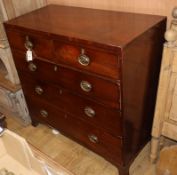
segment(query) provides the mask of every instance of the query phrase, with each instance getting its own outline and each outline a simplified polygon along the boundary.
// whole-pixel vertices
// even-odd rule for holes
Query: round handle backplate
[[[90,92],[92,90],[92,86],[89,82],[85,81],[81,81],[80,86],[82,90],[86,92]]]
[[[78,61],[81,65],[86,66],[88,66],[90,63],[90,59],[87,55],[83,54],[82,54],[78,57]]]
[[[91,118],[93,118],[95,115],[95,111],[90,107],[85,107],[84,111],[87,116]]]
[[[37,66],[33,63],[29,63],[28,67],[30,71],[35,72],[37,70]]]
[[[47,118],[48,116],[48,112],[45,110],[41,110],[40,113],[42,117]]]
[[[24,44],[26,49],[28,50],[32,50],[32,49],[34,46],[32,42],[30,41],[29,36],[26,36],[26,39],[25,44]]]
[[[92,135],[88,135],[89,140],[93,143],[98,143],[98,141],[99,141],[97,136],[90,134]]]
[[[36,86],[35,88],[35,92],[39,95],[42,95],[44,91],[40,86]]]

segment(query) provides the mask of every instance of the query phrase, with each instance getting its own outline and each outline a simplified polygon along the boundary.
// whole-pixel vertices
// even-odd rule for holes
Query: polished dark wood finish
[[[101,79],[95,76],[88,74],[85,72],[76,71],[63,66],[64,65],[59,65],[48,62],[43,61],[38,59],[34,59],[33,63],[35,64],[37,68],[36,71],[30,71],[29,68],[29,64],[31,63],[26,62],[25,57],[25,53],[19,54],[21,53],[16,50],[12,50],[15,60],[16,66],[19,70],[24,71],[40,79],[42,78],[44,81],[52,83],[57,84],[65,88],[81,94],[82,95],[90,97],[98,101],[101,101],[113,107],[117,107],[119,110],[120,106],[119,101],[120,97],[120,93],[119,89],[120,89],[119,81],[113,81],[105,79]],[[81,89],[80,84],[82,81],[86,81],[90,83],[92,86],[92,88],[90,92],[86,92]],[[105,94],[105,88],[107,92]]]
[[[60,129],[61,132],[85,145],[87,147],[91,149],[100,154],[104,154],[107,158],[108,159],[112,160],[112,156],[118,163],[122,163],[121,157],[122,159],[121,153],[122,155],[122,139],[119,139],[114,137],[103,130],[101,129],[96,128],[82,120],[78,119],[76,120],[74,117],[59,110],[55,107],[50,104],[39,99],[26,96],[26,98],[28,102],[32,116],[35,116],[35,120],[37,119],[38,121],[47,123],[53,127],[57,128],[61,128]],[[91,140],[90,142],[89,136],[93,136],[92,135],[96,136],[98,140],[95,144]],[[41,114],[41,110],[43,110],[47,111],[48,115],[47,117],[42,116]]]
[[[108,107],[107,105],[100,104],[96,101],[95,101],[76,95],[60,86],[54,85],[49,84],[51,83],[47,83],[42,80],[38,80],[32,76],[24,72],[19,71],[19,74],[23,83],[23,91],[25,95],[29,94],[34,97],[42,99],[46,101],[50,101],[50,105],[51,104],[58,108],[62,111],[66,112],[75,117],[90,123],[95,126],[98,127],[104,128],[113,135],[118,137],[122,137],[122,123],[121,112],[117,109]],[[92,108],[95,111],[95,115],[92,117],[90,117],[84,113],[86,112],[84,111],[86,107]],[[43,93],[39,94],[35,91],[35,87],[40,87],[43,91]],[[25,80],[28,79],[28,81]]]
[[[80,40],[80,44],[85,44],[92,47],[95,46],[101,46],[110,48],[110,51],[115,49],[117,50],[117,46],[122,47],[126,45],[135,39],[143,33],[157,24],[163,20],[164,20],[164,17],[160,16],[129,13],[117,12],[113,11],[99,10],[90,9],[75,7],[76,8],[71,7],[52,5],[32,12],[12,20],[5,24],[9,24],[8,28],[14,29],[14,28],[24,32],[26,31],[29,32],[40,33],[41,36],[46,34],[51,35],[54,39],[58,38],[62,40],[75,41]],[[118,50],[122,49],[120,48]]]
[[[25,52],[26,52],[26,47],[25,49],[24,45],[26,41],[26,37],[29,37],[29,40],[33,43],[34,47],[33,46],[34,56],[33,54],[34,58],[36,55],[40,57],[46,58],[50,58],[53,57],[53,43],[50,38],[46,36],[40,37],[42,36],[32,33],[26,32],[22,32],[10,30],[10,31],[7,32],[7,34],[9,38],[13,38],[13,40],[9,40],[10,45],[15,49],[21,50]],[[42,53],[41,51],[42,49]]]
[[[119,168],[120,175],[129,175],[129,166],[141,149],[147,142],[150,135],[151,123],[152,123],[159,72],[161,60],[163,37],[165,30],[166,18],[159,16],[138,14],[70,7],[51,5],[4,23],[14,58],[15,63],[19,74],[24,92],[30,111],[33,123],[39,122],[43,122],[56,128],[64,134],[82,144],[107,159]],[[27,39],[31,42],[34,59],[28,63],[25,59],[25,55],[26,49],[24,45]]]
[[[69,65],[69,66],[84,70],[90,72],[91,72],[108,77],[116,79],[120,79],[120,73],[118,68],[120,67],[119,57],[115,54],[108,53],[106,52],[93,49],[91,49],[77,45],[76,43],[73,44],[65,42],[60,42],[56,40],[54,43],[55,51],[54,50],[55,56],[56,57],[51,58],[51,62],[52,61],[56,63]],[[85,54],[90,60],[88,65],[86,66],[83,65],[79,63],[78,59],[81,54],[82,56],[82,49],[84,49]]]
[[[164,42],[163,36],[166,28],[166,24],[165,21],[160,24],[149,30],[140,37],[131,43],[124,51],[124,55],[123,59],[124,63],[122,66],[123,74],[122,81],[123,79],[123,95],[124,117],[124,128],[126,128],[124,133],[125,141],[125,152],[131,154],[124,154],[125,162],[129,162],[131,156],[135,155],[140,148],[142,148],[147,141],[149,139],[152,125],[152,118],[154,111],[155,102],[156,94],[156,88],[158,83],[158,79],[160,68],[162,53],[161,47]],[[129,138],[131,134],[131,140]]]

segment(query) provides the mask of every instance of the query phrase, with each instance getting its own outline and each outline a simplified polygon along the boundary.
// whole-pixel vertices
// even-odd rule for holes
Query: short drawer
[[[113,159],[121,163],[122,161],[122,139],[119,139],[114,137],[103,130],[95,127],[85,122],[75,118],[58,110],[58,109],[49,104],[39,100],[35,98],[33,98],[26,96],[27,102],[33,119],[37,120],[40,122],[44,122],[56,128],[67,136],[70,137],[75,140],[87,147],[93,151],[101,155],[107,159]]]
[[[53,57],[53,43],[51,39],[45,36],[38,35],[26,32],[20,32],[11,30],[7,30],[7,34],[10,45],[12,49],[17,49],[23,51],[24,53],[27,51],[27,47],[32,47],[30,48],[33,52],[33,56],[36,57],[36,56],[39,57],[49,58]]]
[[[122,120],[121,113],[118,109],[112,108],[107,107],[106,105],[98,104],[97,102],[75,95],[69,91],[58,86],[51,85],[40,80],[36,80],[27,74],[22,72],[21,81],[23,89],[25,95],[28,95],[48,101],[55,106],[61,110],[71,114],[71,115],[86,121],[96,126],[98,126],[104,128],[113,135],[118,136],[122,136]],[[28,81],[25,80],[28,79]]]
[[[120,87],[116,80],[115,82],[108,80],[104,79],[84,73],[67,68],[37,59],[34,59],[34,61],[29,63],[25,61],[24,56],[23,54],[19,54],[17,51],[13,51],[13,53],[17,69],[20,75],[20,71],[29,73],[30,74],[38,79],[40,79],[46,82],[53,83],[79,94],[96,100],[104,103],[109,105],[110,106],[119,108],[118,105],[119,105],[120,91]],[[36,70],[31,70],[31,69],[34,65],[35,69]],[[19,76],[23,76],[23,74]]]
[[[62,42],[58,41],[54,41],[55,52],[55,56],[51,60],[56,63],[59,63],[69,65],[69,66],[84,70],[101,75],[108,77],[114,78],[115,79],[119,79],[120,77],[119,61],[118,56],[108,52],[91,49],[74,45],[72,45],[69,43]]]

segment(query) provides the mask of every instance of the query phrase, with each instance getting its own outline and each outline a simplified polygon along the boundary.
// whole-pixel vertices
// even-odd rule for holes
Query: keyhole
[[[68,117],[66,113],[64,117],[66,120]]]
[[[58,66],[54,66],[54,71],[57,72],[58,70]]]
[[[59,93],[61,96],[63,92],[60,88]]]

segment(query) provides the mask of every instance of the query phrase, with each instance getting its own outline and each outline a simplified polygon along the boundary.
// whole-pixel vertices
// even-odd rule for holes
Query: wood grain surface
[[[115,48],[119,48],[116,50],[120,51],[120,48],[124,48],[128,44],[134,40],[140,35],[145,32],[149,29],[165,20],[162,16],[127,13],[108,11],[91,9],[75,7],[75,8],[71,7],[52,5],[47,6],[41,9],[9,21],[5,25],[6,28],[13,29],[13,26],[24,32],[24,28],[28,30],[26,34],[29,34],[29,38],[30,36],[29,31],[38,31],[41,36],[43,32],[47,37],[47,34],[55,39],[69,41],[76,41],[76,44],[82,44],[77,42],[79,38],[81,41],[87,41],[87,46],[93,46],[94,43],[104,45]]]
[[[107,107],[115,107],[121,102],[120,110],[122,115],[121,125],[124,131],[112,135],[106,130],[85,120],[80,120],[75,113],[71,116],[68,112],[70,110],[61,111],[53,105],[53,99],[48,102],[41,98],[33,98],[30,93],[25,95],[29,106],[33,124],[36,122],[44,122],[58,129],[67,136],[82,144],[93,151],[101,155],[119,168],[119,174],[124,175],[129,175],[129,166],[141,149],[147,142],[150,135],[150,129],[152,121],[156,89],[158,80],[158,76],[161,59],[161,55],[163,39],[166,23],[166,18],[161,16],[139,14],[118,12],[99,10],[85,8],[50,5],[48,6],[19,17],[4,23],[11,48],[12,48],[14,58],[22,84],[22,89],[27,79],[26,74],[30,74],[33,78],[49,84],[60,86],[79,96],[107,105]],[[64,42],[74,46],[73,51],[78,46],[80,51],[82,48],[91,49],[94,54],[96,51],[101,58],[101,52],[107,53],[108,57],[103,57],[104,66],[107,66],[105,60],[109,59],[110,53],[116,56],[112,59],[117,59],[117,70],[123,76],[114,78],[104,77],[100,74],[96,74],[83,70],[79,70],[77,66],[67,65],[66,61],[59,64],[56,60],[62,56],[64,60],[71,54],[64,44]],[[29,66],[24,57],[24,42],[27,49],[31,49],[34,55],[34,59],[29,63],[37,65],[35,71],[29,70]],[[98,73],[103,71],[97,66]],[[76,59],[71,57],[76,65]],[[99,57],[95,57],[95,64]],[[121,138],[114,138],[120,134]],[[57,55],[55,50],[60,51]],[[60,47],[65,49],[61,51]],[[74,106],[78,106],[75,102]],[[120,127],[117,131],[121,131]],[[118,60],[121,60],[119,65]]]

